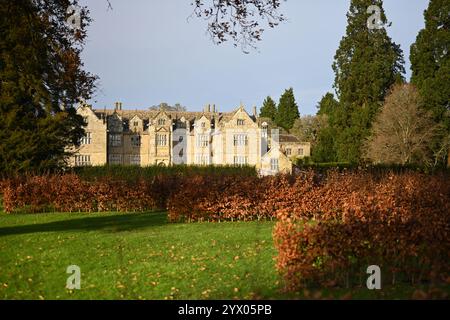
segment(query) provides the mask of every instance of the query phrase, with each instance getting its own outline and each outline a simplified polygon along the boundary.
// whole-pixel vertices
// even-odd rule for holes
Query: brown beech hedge
[[[38,212],[48,211],[67,212],[137,211],[151,210],[165,207],[167,195],[173,188],[172,184],[175,179],[171,176],[155,176],[148,179],[138,179],[132,182],[104,177],[91,181],[87,181],[74,174],[59,175],[29,176],[5,180],[3,191],[3,202],[5,211],[10,213],[15,211]]]
[[[285,207],[277,211],[278,220],[273,235],[279,254],[277,258],[277,268],[285,278],[286,290],[296,290],[303,286],[333,286],[350,287],[356,285],[365,285],[367,266],[376,265],[381,267],[383,284],[400,282],[441,284],[449,282],[450,241],[450,181],[448,175],[429,176],[417,173],[391,174],[376,176],[365,174],[342,174],[332,173],[325,181],[315,184],[309,176],[311,187],[302,194],[297,193],[298,187],[292,194],[292,209]]]

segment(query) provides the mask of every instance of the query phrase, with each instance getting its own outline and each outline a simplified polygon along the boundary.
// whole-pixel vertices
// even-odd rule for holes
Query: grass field
[[[27,215],[7,215],[0,212],[0,299],[260,299],[303,298],[296,295],[284,295],[280,290],[280,280],[274,267],[276,251],[273,245],[272,234],[273,222],[245,222],[223,223],[168,224],[165,213],[152,213],[65,214],[59,213]],[[351,293],[351,298],[404,298],[412,296],[413,287],[397,287],[374,292],[361,287]],[[81,290],[69,290],[65,288],[67,276],[66,269],[69,265],[78,265],[81,269]],[[335,290],[324,295],[338,298],[346,295],[346,290]]]
[[[273,267],[275,251],[272,244],[271,231],[273,224],[268,222],[205,224],[167,224],[165,213],[125,214],[53,214],[1,216],[0,233],[0,299],[62,299],[73,298],[130,299],[239,298],[266,297],[274,295],[277,287],[277,277]],[[74,264],[81,268],[81,290],[68,291],[65,287],[67,277],[66,268]]]

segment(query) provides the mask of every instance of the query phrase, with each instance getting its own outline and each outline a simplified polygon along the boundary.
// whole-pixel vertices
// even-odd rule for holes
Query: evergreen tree
[[[362,143],[370,132],[371,123],[383,102],[384,98],[391,86],[395,83],[403,81],[404,65],[403,54],[399,46],[392,42],[386,31],[387,20],[383,8],[383,0],[352,0],[347,16],[348,24],[345,34],[336,53],[333,68],[335,75],[334,85],[339,101],[339,106],[334,115],[335,127],[337,135],[335,144],[338,161],[358,162],[361,157]],[[380,21],[383,25],[378,29],[370,29],[367,22],[372,14],[367,12],[370,5],[377,5],[380,9]]]
[[[339,104],[332,93],[329,92],[323,96],[321,100],[317,106],[318,111],[317,112],[318,115],[328,115],[330,118],[334,114]]]
[[[336,134],[335,123],[335,114],[339,104],[332,93],[327,93],[321,100],[317,106],[318,110],[317,114],[324,117],[326,120],[326,124],[322,126],[320,130],[317,135],[317,140],[315,145],[311,151],[311,157],[313,161],[318,163],[325,162],[333,162],[337,161],[337,156],[335,146],[335,138]]]
[[[295,122],[300,116],[297,105],[295,99],[293,88],[288,88],[281,97],[279,102],[278,109],[275,120],[277,125],[289,131],[293,126]]]
[[[67,154],[66,147],[78,144],[80,139],[84,134],[82,117],[77,115],[74,107],[81,98],[88,99],[93,90],[95,78],[83,70],[80,58],[81,50],[86,34],[84,30],[89,21],[86,9],[81,10],[80,30],[72,29],[66,22],[68,17],[67,10],[75,1],[63,0],[36,1],[28,0],[2,1],[0,5],[0,45],[1,49],[0,62],[0,174],[7,174],[30,170],[45,170],[59,167],[64,164]]]
[[[275,121],[276,116],[277,112],[277,108],[276,104],[273,99],[269,96],[264,100],[264,101],[260,111],[260,117],[264,117],[269,118],[274,121]]]
[[[419,32],[416,41],[411,47],[411,52],[410,56],[412,73],[411,82],[418,88],[421,98],[421,106],[432,113],[434,120],[444,128],[443,135],[431,142],[431,146],[434,151],[437,163],[445,164],[445,156],[441,156],[446,153],[444,149],[448,149],[448,137],[450,133],[450,56],[448,51],[450,47],[450,0],[431,0],[427,9],[424,13],[425,23],[425,28]]]

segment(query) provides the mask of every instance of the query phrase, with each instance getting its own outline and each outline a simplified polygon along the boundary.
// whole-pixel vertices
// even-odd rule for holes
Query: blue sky
[[[277,101],[286,88],[293,87],[301,115],[316,114],[316,104],[326,92],[331,91],[334,75],[331,67],[333,57],[346,28],[346,15],[350,0],[289,0],[283,4],[281,11],[290,20],[274,29],[266,29],[257,51],[245,54],[230,43],[218,46],[213,44],[206,32],[206,22],[196,18],[188,19],[192,12],[191,0],[110,0],[114,10],[107,10],[107,0],[82,0],[82,4],[88,5],[94,20],[89,29],[89,37],[83,55],[86,69],[100,77],[99,90],[90,102],[97,108],[112,107],[115,101],[123,102],[124,109],[144,109],[162,102],[171,104],[180,103],[192,111],[200,111],[205,104],[216,104],[220,111],[231,111],[242,102],[249,112],[253,105],[260,107],[265,97],[269,94]],[[391,38],[403,48],[406,62],[407,80],[410,76],[409,49],[423,25],[423,12],[428,4],[428,0],[384,0],[384,6],[388,19],[393,23],[388,32]]]

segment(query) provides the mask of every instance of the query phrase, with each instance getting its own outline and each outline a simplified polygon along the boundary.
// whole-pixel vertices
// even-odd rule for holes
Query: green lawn
[[[64,214],[60,213],[11,215],[0,213],[0,299],[252,299],[295,298],[302,297],[294,295],[286,296],[280,292],[280,280],[274,268],[276,251],[273,245],[272,234],[273,222],[256,222],[168,224],[165,213],[138,213]],[[383,289],[377,292],[361,288],[352,293],[352,298],[410,298],[413,288],[409,287]],[[67,276],[66,268],[70,265],[78,265],[81,269],[81,290],[69,290],[65,288]],[[342,297],[346,294],[345,290],[334,290],[324,296]]]
[[[123,214],[114,213],[104,214],[68,214],[53,213],[30,215],[0,215],[0,299],[90,299],[94,298],[109,299],[151,299],[254,298],[275,296],[277,289],[277,278],[273,258],[276,254],[271,237],[273,223],[267,222],[200,224],[167,224],[165,213]],[[65,287],[67,277],[66,268],[74,264],[81,268],[81,290],[68,291]]]

